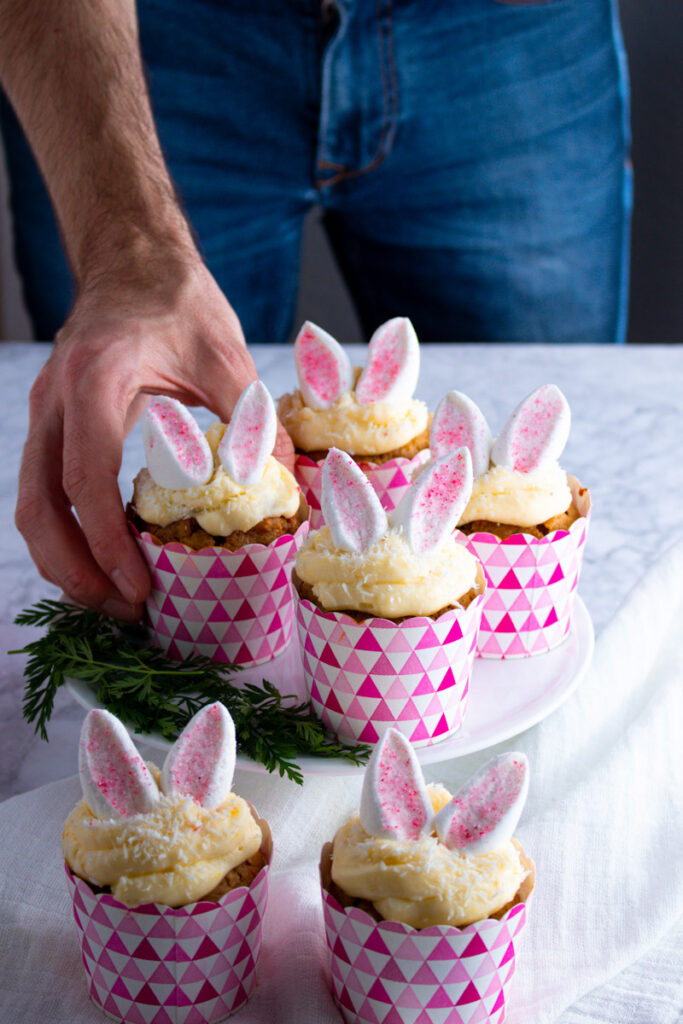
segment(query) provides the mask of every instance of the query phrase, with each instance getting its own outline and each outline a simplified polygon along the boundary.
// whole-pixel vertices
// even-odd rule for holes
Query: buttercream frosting
[[[435,549],[419,556],[411,551],[401,529],[390,529],[366,550],[359,552],[344,550],[335,545],[329,527],[325,526],[309,535],[296,557],[296,574],[303,581],[311,585],[316,599],[325,610],[354,610],[386,618],[429,615],[445,607],[457,604],[459,599],[478,583],[478,562],[451,534]]]
[[[115,898],[130,907],[150,902],[173,906],[195,902],[212,890],[228,872],[258,851],[262,841],[261,830],[245,800],[231,792],[218,808],[209,811],[191,798],[160,793],[159,800],[151,811],[124,818],[100,819],[82,798],[65,821],[62,840],[63,854],[72,871],[96,886],[109,886]],[[161,776],[155,765],[148,764],[158,784]]]
[[[418,929],[438,924],[461,927],[492,915],[514,899],[527,873],[514,840],[509,840],[486,854],[470,855],[448,849],[433,833],[414,840],[400,840],[368,835],[356,814],[340,828],[334,839],[331,874],[334,881],[348,896],[371,901],[383,919],[402,922]],[[452,797],[443,786],[432,785],[428,789],[434,811],[439,811]]]
[[[195,518],[201,528],[214,537],[224,537],[236,531],[247,531],[266,518],[276,516],[293,517],[300,505],[300,490],[292,474],[272,456],[267,457],[261,478],[252,485],[239,484],[229,476],[218,460],[216,452],[226,428],[224,424],[216,423],[207,430],[206,437],[214,456],[214,471],[207,484],[176,490],[157,485],[146,468],[137,473],[134,483],[133,504],[139,516],[147,522],[162,526],[187,518]]]
[[[313,409],[306,405],[299,390],[281,396],[278,403],[278,415],[296,447],[303,451],[316,451],[336,447],[352,455],[379,455],[401,447],[426,430],[429,424],[429,413],[426,404],[414,398],[392,401],[379,401],[364,405],[359,404],[353,391],[346,391],[327,409]],[[361,372],[360,368],[353,368],[356,380]]]
[[[471,496],[458,524],[463,525],[479,519],[497,523],[530,527],[544,522],[568,509],[573,499],[566,475],[556,461],[530,472],[521,472],[493,464],[485,473],[474,480]]]

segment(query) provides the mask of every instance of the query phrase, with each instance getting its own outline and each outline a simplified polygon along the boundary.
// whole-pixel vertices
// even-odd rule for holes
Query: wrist
[[[165,265],[169,276],[174,276],[174,270],[191,269],[202,262],[188,224],[180,210],[176,209],[170,216],[140,216],[140,211],[132,211],[132,216],[116,216],[108,226],[94,225],[84,233],[74,269],[80,293],[86,293],[109,279],[144,287],[161,276]]]

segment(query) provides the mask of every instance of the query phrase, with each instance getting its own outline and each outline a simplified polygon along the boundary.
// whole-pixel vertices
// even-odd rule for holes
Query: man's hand
[[[24,0],[0,5],[0,75],[46,180],[78,288],[78,300],[31,392],[29,433],[22,462],[16,520],[42,575],[77,600],[128,620],[137,618],[149,589],[148,573],[127,528],[116,482],[124,436],[142,411],[147,393],[164,393],[189,404],[203,404],[227,420],[241,391],[256,375],[237,317],[200,259],[167,170],[154,126],[139,51],[135,0]],[[293,453],[290,441],[281,430],[275,454],[291,463]]]
[[[130,621],[139,617],[149,589],[149,573],[127,528],[117,482],[124,437],[142,412],[148,393],[168,394],[187,404],[205,405],[226,422],[243,388],[257,376],[236,315],[198,256],[170,262],[152,259],[122,280],[99,275],[83,289],[70,317],[57,337],[54,351],[35,382],[30,397],[30,424],[20,475],[16,522],[42,575],[77,601]],[[280,427],[275,454],[292,469],[294,451],[286,433]]]

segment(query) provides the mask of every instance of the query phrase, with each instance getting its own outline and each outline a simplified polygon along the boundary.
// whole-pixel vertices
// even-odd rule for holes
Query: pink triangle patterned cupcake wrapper
[[[307,534],[309,523],[303,523],[294,534],[281,536],[269,545],[250,544],[234,552],[216,546],[196,551],[179,542],[159,545],[148,532],[141,533],[131,527],[150,570],[152,585],[146,608],[151,640],[173,657],[183,659],[193,654],[201,654],[217,661],[249,666],[269,661],[287,647],[293,631],[293,605],[291,574],[296,554]]]
[[[582,516],[566,530],[557,530],[540,539],[520,533],[503,540],[488,533],[475,533],[468,536],[456,531],[456,540],[465,546],[482,563],[486,575],[487,587],[477,645],[477,657],[503,659],[527,657],[549,651],[564,641],[570,632],[574,599],[578,585],[591,511],[590,495],[586,489],[581,495],[579,482],[570,475],[569,481],[575,503]]]
[[[152,903],[130,909],[109,894],[97,892],[65,867],[90,998],[112,1019],[130,1024],[214,1024],[235,1012],[246,1002],[257,984],[256,969],[262,945],[262,920],[267,905],[269,864],[265,864],[250,886],[231,890],[216,902],[200,901],[177,909]],[[268,833],[263,849],[269,861],[272,849]]]
[[[322,722],[342,739],[357,742],[376,743],[389,727],[397,728],[417,747],[430,745],[451,735],[461,725],[465,712],[483,599],[483,592],[464,609],[449,610],[437,618],[415,617],[399,623],[380,618],[371,618],[359,623],[342,612],[323,612],[309,601],[296,596],[296,616],[305,680],[313,711]]]
[[[353,1024],[502,1024],[509,1001],[509,992],[521,939],[527,919],[527,902],[516,903],[501,919],[489,918],[462,928],[434,926],[419,930],[398,922],[376,921],[360,908],[344,907],[322,886],[322,895],[329,968],[329,985],[344,1020]]]
[[[411,458],[396,458],[379,465],[371,462],[361,462],[360,466],[370,481],[384,508],[390,513],[398,505],[415,476],[429,459],[429,450],[425,449]],[[312,529],[317,529],[324,525],[324,520],[321,510],[321,492],[322,462],[316,462],[303,455],[297,455],[295,459],[295,476],[310,510],[309,519]]]

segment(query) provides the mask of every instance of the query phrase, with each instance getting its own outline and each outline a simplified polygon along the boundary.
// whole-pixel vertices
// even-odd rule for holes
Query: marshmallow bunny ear
[[[213,456],[209,445],[192,414],[178,401],[168,397],[158,396],[151,399],[147,406],[142,426],[147,468],[154,481],[160,486],[171,489],[186,489],[207,483],[213,472]]]
[[[308,407],[319,410],[330,408],[344,392],[349,392],[353,385],[353,370],[348,356],[339,343],[329,334],[311,322],[306,321],[298,334],[294,346],[294,355],[301,396]]]
[[[324,519],[329,528],[336,547],[358,553],[368,549],[385,533],[388,525],[386,514],[370,482],[350,456],[342,451],[332,447],[323,463],[321,493],[321,507]]]
[[[468,502],[472,488],[472,469],[471,458],[468,448],[461,447],[430,464],[418,475],[391,516],[391,526],[403,528],[408,545],[415,554],[424,554],[438,546],[455,528]]]
[[[528,763],[525,754],[512,752],[500,755],[487,762],[436,815],[435,824],[438,837],[447,847],[472,855],[487,853],[511,839],[517,824],[527,796],[529,779]]]
[[[492,448],[491,457],[494,464],[521,472],[531,472],[545,463],[557,460],[565,447],[569,435],[571,416],[568,402],[558,387],[554,385],[543,385],[526,397],[515,409]]]
[[[221,805],[230,793],[235,766],[236,754],[235,730],[232,718],[223,704],[216,702],[201,709],[187,724],[166,757],[163,765],[161,779],[163,792],[168,795],[190,797],[209,810],[214,809]]]
[[[488,470],[492,440],[491,432],[485,418],[476,404],[468,396],[458,391],[454,390],[447,393],[439,403],[434,413],[430,430],[430,448],[433,458],[437,459],[459,447],[463,446],[469,449],[472,460],[472,471],[475,478],[483,474]]]
[[[399,317],[385,322],[375,331],[369,343],[366,365],[356,385],[355,393],[358,404],[363,406],[378,402],[390,402],[410,399],[415,391],[419,373],[420,359],[418,339],[409,318]]]
[[[366,769],[360,801],[360,821],[366,832],[371,835],[401,840],[415,840],[430,830],[433,819],[433,810],[419,762],[408,739],[395,729],[389,728],[375,748]]]
[[[107,710],[93,709],[87,714],[81,730],[79,748],[79,771],[84,799],[89,808],[101,819],[126,818],[151,811],[160,798],[156,783],[121,722]]]
[[[218,447],[218,456],[225,471],[235,482],[244,486],[250,486],[258,482],[262,477],[266,462],[275,445],[277,426],[277,417],[272,397],[263,383],[257,379],[245,388],[238,401]]]

